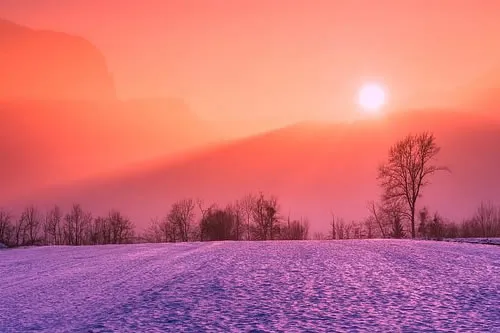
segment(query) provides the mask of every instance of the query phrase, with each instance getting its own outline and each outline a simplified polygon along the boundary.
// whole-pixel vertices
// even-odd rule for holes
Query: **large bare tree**
[[[387,162],[379,167],[378,174],[378,179],[383,190],[382,202],[401,203],[404,207],[403,215],[411,222],[411,232],[412,238],[415,238],[415,215],[417,199],[421,196],[422,188],[429,184],[429,179],[435,172],[448,169],[444,167],[434,164],[436,157],[440,150],[436,142],[434,135],[428,132],[414,135],[408,135],[390,148]]]

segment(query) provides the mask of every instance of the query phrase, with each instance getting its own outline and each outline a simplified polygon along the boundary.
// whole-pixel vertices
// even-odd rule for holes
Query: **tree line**
[[[250,194],[223,207],[213,204],[205,205],[203,200],[183,199],[174,203],[167,214],[161,218],[154,218],[145,233],[143,238],[149,242],[205,241],[240,240],[304,240],[309,238],[309,223],[307,219],[293,219],[283,216],[277,197],[265,195],[261,193],[257,195]]]
[[[458,222],[447,219],[437,212],[431,213],[428,208],[424,207],[417,212],[415,220],[416,226],[415,238],[434,240],[440,240],[446,238],[491,238],[500,237],[500,207],[490,202],[482,202],[471,217]],[[311,238],[319,240],[334,239],[338,240],[347,239],[397,238],[412,238],[411,224],[401,218],[399,212],[379,206],[373,202],[369,202],[369,215],[363,220],[346,222],[346,220],[332,215],[328,232],[324,233],[318,232],[313,234]]]
[[[133,239],[135,226],[132,222],[118,211],[113,210],[106,216],[93,217],[91,212],[85,210],[78,204],[74,204],[68,213],[64,214],[59,207],[55,206],[44,214],[39,209],[32,205],[25,208],[16,220],[7,210],[0,210],[0,242],[8,246],[53,245],[83,245],[116,244],[128,243]]]
[[[0,209],[0,242],[8,246],[57,245],[92,245],[119,244],[143,242],[172,242],[237,240],[304,240],[309,238],[309,223],[307,219],[298,219],[284,218],[281,214],[278,199],[274,196],[266,196],[262,193],[258,195],[250,194],[224,207],[219,207],[215,204],[204,205],[203,200],[183,199],[173,203],[165,216],[153,218],[144,233],[137,233],[134,223],[117,210],[110,211],[108,215],[94,217],[91,212],[84,210],[81,205],[75,203],[65,215],[59,207],[55,206],[44,214],[33,205],[27,206],[16,220],[7,210]]]
[[[0,242],[8,246],[47,245],[81,245],[118,244],[138,242],[170,242],[240,240],[309,240],[309,222],[306,218],[294,219],[283,215],[277,197],[261,193],[257,195],[249,194],[225,206],[214,204],[206,205],[202,200],[182,199],[172,204],[166,215],[152,219],[145,232],[137,233],[133,222],[117,210],[111,210],[108,215],[95,217],[78,204],[74,204],[70,210],[64,214],[59,207],[55,206],[44,214],[33,205],[27,207],[16,220],[7,210],[0,209]],[[424,188],[430,184],[430,178],[437,172],[450,170],[434,163],[440,150],[432,133],[425,132],[418,134],[410,134],[390,147],[387,161],[379,166],[377,179],[382,191],[379,202],[371,201],[368,205],[369,216],[361,221],[347,223],[332,213],[328,234],[314,233],[312,239],[415,238],[430,239],[480,237],[500,237],[500,207],[489,203],[482,203],[472,217],[459,223],[447,221],[439,213],[430,214],[428,208],[417,209],[418,199],[422,196]]]

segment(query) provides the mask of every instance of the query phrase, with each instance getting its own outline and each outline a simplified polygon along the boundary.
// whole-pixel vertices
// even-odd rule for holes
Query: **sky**
[[[232,121],[266,121],[273,124],[313,119],[349,119],[356,115],[356,92],[365,81],[378,81],[387,88],[389,106],[412,107],[446,103],[441,94],[500,68],[500,19],[500,1],[446,0],[437,1],[423,0],[338,1],[306,0],[275,1],[249,0],[230,1],[218,0],[129,0],[1,0],[0,17],[34,28],[55,30],[83,36],[96,45],[105,55],[110,69],[114,76],[119,97],[125,99],[139,97],[183,97],[194,111],[205,118]]]

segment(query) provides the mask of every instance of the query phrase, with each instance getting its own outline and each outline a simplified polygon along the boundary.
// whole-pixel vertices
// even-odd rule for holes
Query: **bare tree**
[[[61,225],[62,217],[62,213],[59,207],[57,205],[50,209],[46,214],[43,226],[46,244],[55,245],[61,245],[63,240],[62,237],[62,229]]]
[[[18,223],[17,236],[17,245],[33,245],[39,243],[41,240],[40,234],[41,218],[40,214],[36,207],[32,205],[30,205],[22,212]],[[19,242],[21,238],[23,241]]]
[[[0,243],[1,243],[8,246],[12,245],[14,233],[14,227],[12,221],[12,217],[10,213],[5,210],[1,209],[0,210]]]
[[[385,202],[390,201],[397,201],[403,203],[406,207],[404,213],[411,224],[411,233],[413,239],[416,236],[415,223],[415,215],[417,199],[421,196],[421,192],[422,188],[429,184],[429,177],[439,170],[448,170],[447,168],[435,165],[433,162],[440,150],[436,143],[435,135],[425,132],[417,135],[409,135],[390,148],[389,153],[388,161],[379,167],[378,174],[378,179],[383,190],[382,200]]]
[[[120,212],[116,210],[112,210],[109,214],[106,221],[109,225],[110,235],[110,244],[121,244],[130,242],[131,238],[133,237],[134,225],[127,217],[123,216]]]
[[[64,221],[63,232],[65,236],[66,242],[69,245],[83,245],[87,241],[84,236],[88,235],[88,228],[90,227],[92,220],[92,214],[89,212],[85,212],[79,204],[74,204],[71,210],[65,217]]]
[[[240,240],[243,238],[244,230],[244,209],[240,201],[236,200],[234,203],[230,204],[226,207],[226,211],[229,212],[233,217],[234,226],[233,224],[234,231],[234,240]]]
[[[344,229],[345,236],[344,237],[345,239],[349,239],[351,238],[351,234],[353,227],[353,223],[355,222],[353,222],[345,224]]]
[[[335,240],[337,235],[336,233],[335,216],[333,212],[331,212],[332,219],[330,225],[330,233],[331,239]]]
[[[145,232],[145,237],[144,237],[148,242],[155,243],[160,243],[164,241],[163,237],[163,233],[161,227],[161,223],[160,219],[158,217],[151,219],[151,222],[149,226]]]
[[[176,226],[179,236],[179,240],[183,242],[188,242],[189,238],[191,227],[193,223],[195,215],[194,214],[195,202],[191,199],[184,199],[174,203],[167,217],[168,222]]]
[[[254,210],[256,201],[256,197],[252,194],[248,194],[243,197],[243,198],[239,200],[239,205],[242,211],[243,216],[246,224],[246,239],[249,240],[252,238],[251,235],[251,224]]]
[[[286,226],[283,227],[280,234],[280,238],[284,240],[304,240],[308,239],[309,231],[309,221],[306,219],[295,220],[291,220],[288,218]]]
[[[218,207],[214,204],[208,205],[210,206],[205,207],[203,200],[199,199],[198,198],[196,202],[200,212],[200,220],[199,233],[199,237],[200,241],[204,241],[204,230],[202,227],[202,222],[204,221],[208,214],[209,214]]]
[[[380,232],[382,238],[386,238],[388,234],[386,222],[384,218],[384,212],[380,206],[373,201],[370,201],[368,205],[369,210],[371,214],[371,217],[376,223],[379,228]]]
[[[323,234],[324,233],[319,232],[315,232],[313,235],[313,239],[316,240],[324,240],[328,238]]]
[[[178,234],[179,236],[179,229],[178,224],[177,222],[172,220],[172,216],[170,214],[166,216],[165,216],[159,225],[162,236],[164,240],[164,242],[169,242],[174,243],[178,241],[179,239]]]
[[[345,223],[343,218],[337,218],[336,220],[335,227],[335,231],[337,238],[337,239],[341,240],[345,238],[346,234],[346,232],[345,234],[346,228]]]
[[[374,237],[374,233],[376,226],[375,227],[376,223],[375,218],[372,216],[370,216],[364,220],[364,225],[366,232],[366,238],[370,239]]]
[[[280,220],[279,215],[279,206],[276,197],[265,198],[265,196],[261,193],[255,203],[252,216],[254,224],[254,232],[256,239],[261,240],[273,240],[279,232],[280,225],[279,224]]]
[[[438,240],[442,239],[444,235],[444,231],[445,227],[442,219],[437,212],[436,214],[435,212],[433,219],[430,221],[428,231],[430,237]]]
[[[88,229],[88,234],[87,238],[89,243],[94,245],[101,244],[111,244],[111,232],[109,222],[107,218],[103,217],[97,217],[93,219],[90,227]]]
[[[480,230],[480,237],[492,237],[496,236],[496,230],[500,220],[500,216],[499,209],[490,202],[481,202],[480,206],[479,206],[473,219],[478,226]]]

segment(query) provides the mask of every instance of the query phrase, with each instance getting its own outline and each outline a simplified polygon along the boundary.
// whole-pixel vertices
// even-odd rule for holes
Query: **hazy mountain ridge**
[[[59,32],[32,29],[4,20],[0,20],[0,43],[2,47],[0,51],[0,100],[111,100],[116,98],[116,94],[113,77],[109,71],[104,55],[91,43],[83,38]]]
[[[2,158],[0,169],[0,200],[44,186],[65,182],[121,168],[130,164],[191,149],[215,140],[220,136],[207,122],[200,119],[182,99],[150,98],[122,101],[116,99],[114,83],[103,54],[90,42],[83,38],[59,32],[33,29],[0,19],[0,113],[0,151]]]
[[[5,198],[10,190],[17,191],[33,186],[63,182],[121,168],[130,164],[191,149],[208,142],[216,141],[219,136],[208,123],[198,118],[181,100],[158,100],[97,103],[87,102],[21,102],[0,103],[0,126],[2,138],[0,149],[4,158],[0,171],[0,179],[3,184],[0,196]]]
[[[497,189],[500,183],[496,175],[500,165],[500,149],[495,143],[500,141],[500,117],[494,111],[497,105],[489,101],[463,107],[474,112],[453,112],[445,109],[390,113],[383,117],[336,124],[306,122],[242,139],[216,144],[226,131],[199,119],[181,99],[151,99],[120,101],[115,99],[114,88],[104,57],[92,44],[81,38],[54,32],[33,30],[0,20],[0,42],[7,42],[0,52],[0,73],[5,80],[0,81],[0,151],[4,161],[0,168],[0,200],[16,209],[32,201],[44,207],[57,203],[66,206],[76,201],[98,214],[113,208],[121,209],[142,228],[152,216],[163,215],[174,200],[189,197],[198,197],[223,204],[249,193],[263,191],[277,195],[281,201],[284,215],[308,216],[314,230],[326,225],[331,211],[348,219],[357,219],[366,215],[366,201],[378,198],[376,167],[385,159],[390,145],[407,134],[427,130],[435,133],[442,150],[439,161],[451,168],[452,174],[438,175],[433,181],[436,185],[425,191],[423,202],[451,217],[462,217],[470,214],[480,200],[499,200]],[[57,60],[43,52],[44,48],[60,45]],[[67,71],[67,66],[75,75],[57,75]],[[48,191],[35,189],[49,186]],[[83,82],[92,88],[86,89]]]
[[[453,172],[436,175],[431,186],[425,190],[422,202],[452,218],[467,217],[481,200],[500,200],[496,190],[500,185],[500,180],[495,176],[500,166],[500,149],[496,144],[500,139],[500,123],[468,113],[440,111],[434,118],[431,112],[401,114],[383,119],[345,124],[310,124],[293,126],[250,138],[234,141],[173,163],[166,162],[105,179],[93,180],[45,192],[34,197],[45,199],[32,201],[45,205],[56,203],[68,206],[73,202],[80,202],[88,209],[100,214],[111,208],[118,208],[135,220],[140,227],[144,227],[151,217],[165,214],[169,205],[175,200],[187,197],[198,197],[224,204],[247,193],[262,191],[275,194],[281,199],[283,215],[306,216],[311,219],[313,230],[325,228],[331,211],[348,219],[357,219],[367,215],[366,204],[368,200],[377,199],[379,194],[376,178],[377,167],[386,157],[388,149],[395,141],[408,133],[429,130],[436,134],[438,143],[442,148],[438,163],[449,166]]]

